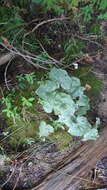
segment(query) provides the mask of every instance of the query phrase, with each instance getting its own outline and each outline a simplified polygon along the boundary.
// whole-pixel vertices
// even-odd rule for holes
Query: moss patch
[[[71,143],[72,145],[73,141],[72,136],[70,134],[63,130],[57,130],[56,132],[51,135],[50,136],[49,138],[50,140],[55,142],[58,143],[58,147],[59,149],[63,149],[68,146],[69,146],[69,143]]]
[[[24,146],[32,144],[32,142],[36,142],[38,138],[39,127],[40,121],[44,120],[48,122],[50,121],[49,119],[49,115],[43,111],[42,107],[38,102],[38,98],[35,92],[35,91],[38,87],[38,80],[40,81],[47,77],[47,73],[42,74],[38,72],[34,75],[36,75],[36,79],[32,85],[27,82],[28,81],[22,81],[20,86],[18,82],[17,86],[10,92],[7,92],[3,95],[6,96],[11,93],[12,101],[11,103],[13,108],[16,106],[17,108],[17,112],[20,117],[16,117],[14,123],[12,117],[8,118],[6,115],[6,113],[2,113],[2,115],[7,121],[8,128],[4,130],[4,132],[8,132],[8,142],[7,142],[13,149],[17,150],[19,146]],[[90,72],[90,67],[88,66],[83,66],[85,67],[81,67],[72,74],[81,79],[81,82],[84,87],[86,85],[84,84],[88,84],[93,88],[88,92],[88,96],[92,97],[94,96],[98,96],[99,93],[102,85],[102,82],[99,80],[97,80],[94,74]],[[65,131],[63,130],[58,130],[53,134],[52,134],[48,137],[49,141],[53,141],[59,144],[58,148],[61,149],[65,148],[65,147],[69,146],[69,142],[74,143],[72,136]],[[23,106],[23,104],[21,100],[22,97],[25,97],[28,101],[32,96],[34,99],[33,103],[32,101],[32,106]]]
[[[89,66],[82,66],[77,70],[73,72],[75,73],[73,73],[75,76],[80,78],[81,82],[81,83],[84,87],[87,83],[88,84],[91,86],[91,90],[87,92],[87,94],[89,97],[93,97],[98,96],[101,90],[102,86],[102,81],[97,79],[94,73],[91,72],[91,67]]]
[[[47,73],[42,74],[38,72],[34,75],[36,75],[36,79],[32,85],[30,83],[29,85],[27,81],[21,80],[23,81],[18,82],[17,86],[10,92],[6,92],[3,97],[8,97],[8,95],[11,96],[10,101],[9,103],[12,104],[12,108],[17,107],[17,112],[18,116],[13,120],[12,116],[11,118],[7,117],[6,112],[2,113],[2,116],[6,119],[8,127],[4,130],[4,131],[6,135],[6,143],[8,143],[9,147],[17,151],[18,150],[22,149],[28,145],[29,145],[36,142],[39,138],[38,137],[39,127],[40,121],[44,120],[48,122],[50,121],[49,119],[49,115],[43,111],[42,107],[38,102],[38,98],[35,92],[38,87],[38,80],[40,81],[47,77]],[[49,141],[53,141],[59,144],[58,149],[62,149],[69,145],[69,141],[71,141],[72,137],[66,131],[62,130],[58,130],[48,138]],[[34,99],[33,103],[32,101],[32,106],[28,107],[29,106],[23,106],[23,104],[21,100],[22,97],[25,97],[28,101],[32,96]],[[4,103],[4,108],[5,110],[6,106]]]

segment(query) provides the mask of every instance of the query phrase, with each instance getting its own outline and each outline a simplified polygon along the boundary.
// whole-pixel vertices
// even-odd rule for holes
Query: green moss
[[[70,134],[63,130],[57,130],[57,131],[49,136],[49,139],[52,141],[56,142],[58,145],[58,149],[60,149],[60,150],[65,148],[65,147],[69,146],[70,141],[72,143],[73,142],[72,137]]]
[[[42,77],[46,77],[46,73],[42,74],[44,73],[39,71],[34,75],[36,75],[36,79],[32,85],[30,84],[25,80],[23,80],[23,76],[22,75],[22,80],[19,82],[18,83],[16,87],[17,88],[12,89],[11,93],[9,92],[7,92],[3,95],[6,97],[11,96],[10,104],[12,104],[12,108],[17,107],[17,112],[18,116],[14,118],[16,119],[13,121],[12,117],[7,117],[6,113],[2,113],[3,117],[5,118],[7,122],[8,128],[4,130],[4,132],[8,132],[8,144],[13,148],[17,150],[17,148],[21,145],[25,145],[31,141],[29,140],[37,140],[38,136],[39,126],[41,120],[47,120],[48,118],[47,114],[43,111],[38,103],[38,98],[35,92],[36,89],[38,85],[38,81],[40,81],[44,78]],[[23,106],[22,99],[22,97],[25,97],[28,101],[30,97],[34,98],[34,101],[32,102],[32,106]],[[24,87],[24,88],[20,88],[19,84],[21,83],[22,87]],[[4,103],[4,108],[2,109],[5,109],[6,105]]]
[[[64,45],[64,60],[67,64],[72,62],[73,61],[75,57],[82,55],[83,55],[83,50],[85,47],[85,43],[82,41],[78,39],[72,39],[74,38],[67,40]]]
[[[100,35],[101,33],[101,29],[100,31],[101,24],[96,22],[97,23],[92,23],[90,27],[89,28],[89,32],[93,34]]]
[[[38,136],[40,120],[44,120],[48,122],[49,122],[49,119],[48,114],[44,113],[44,112],[41,108],[41,107],[38,103],[38,98],[36,94],[35,95],[35,91],[38,86],[37,80],[41,80],[40,81],[47,77],[47,73],[40,73],[39,70],[36,74],[36,80],[33,85],[29,85],[25,80],[24,85],[24,89],[18,87],[9,93],[12,95],[12,103],[14,108],[14,106],[18,107],[18,111],[17,111],[20,116],[21,117],[15,119],[15,123],[14,123],[12,118],[8,118],[5,113],[3,113],[3,117],[5,117],[7,121],[8,127],[4,132],[9,131],[8,144],[9,142],[10,146],[17,150],[17,148],[21,145],[26,145],[29,139],[37,140]],[[93,88],[87,94],[91,97],[96,96],[99,94],[102,84],[102,82],[96,78],[94,74],[90,72],[90,67],[88,66],[83,66],[85,67],[81,67],[72,74],[81,79],[81,82],[84,87],[86,85],[84,84],[88,84]],[[55,133],[50,135],[49,138],[50,141],[53,141],[59,144],[59,149],[63,149],[69,145],[69,142],[74,143],[71,136],[66,131],[62,130],[57,130]],[[21,100],[21,96],[29,99],[30,97],[34,97],[35,99],[31,107],[26,107],[26,106],[23,108]],[[7,91],[5,95],[8,95]]]
[[[101,90],[102,86],[102,81],[97,79],[94,73],[91,72],[91,67],[89,66],[83,66],[81,67],[73,73],[75,76],[80,78],[81,82],[81,83],[84,87],[87,83],[88,84],[91,86],[91,90],[87,92],[87,95],[90,97],[98,96]]]
[[[36,124],[36,122],[24,122],[24,121],[20,119],[21,120],[17,120],[16,122],[16,126],[15,124],[9,126],[9,128],[11,132],[10,134],[11,134],[9,138],[9,142],[10,144],[13,148],[17,148],[19,145],[23,145],[26,144],[28,138],[29,139],[35,139],[37,136],[38,132],[38,128]]]

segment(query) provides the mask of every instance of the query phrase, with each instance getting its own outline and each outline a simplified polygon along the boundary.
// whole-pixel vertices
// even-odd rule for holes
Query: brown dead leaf
[[[83,58],[82,61],[84,61],[86,63],[93,63],[94,61],[92,57],[90,55],[86,54]]]
[[[85,87],[86,91],[89,91],[93,88],[88,84],[86,84]]]
[[[7,38],[6,38],[2,36],[1,35],[1,39],[2,39],[4,44],[6,45],[10,45],[10,44]]]

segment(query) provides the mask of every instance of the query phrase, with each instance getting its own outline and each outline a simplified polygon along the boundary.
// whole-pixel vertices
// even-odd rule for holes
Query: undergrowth
[[[78,76],[78,60],[80,60],[83,55],[87,53],[88,43],[97,44],[97,50],[91,54],[95,55],[100,48],[98,45],[100,44],[95,41],[101,41],[102,35],[100,29],[100,23],[102,20],[107,18],[106,7],[107,9],[107,0],[92,0],[88,1],[82,0],[77,1],[75,0],[37,0],[17,0],[5,1],[0,2],[0,34],[1,53],[5,53],[5,51],[3,44],[10,50],[14,47],[17,55],[17,50],[23,54],[29,56],[25,59],[31,61],[31,55],[34,65],[39,64],[42,68],[49,69],[55,65],[64,68],[71,68],[72,64],[76,62],[77,65],[73,68]],[[73,135],[82,136],[84,140],[91,139],[95,139],[98,135],[96,127],[93,128],[84,115],[86,115],[89,108],[88,96],[84,95],[84,88],[80,87],[80,82],[78,78],[74,78],[74,84],[77,82],[77,86],[80,90],[75,89],[75,84],[74,85],[75,95],[78,91],[78,96],[72,97],[72,93],[68,91],[67,87],[68,83],[63,86],[61,81],[56,81],[50,77],[47,86],[43,80],[41,86],[43,87],[42,96],[47,91],[51,92],[52,97],[41,97],[40,93],[36,93],[42,98],[37,103],[37,95],[35,94],[35,90],[38,85],[34,73],[27,75],[21,75],[17,77],[18,83],[16,88],[2,98],[2,104],[4,105],[2,113],[11,125],[10,131],[4,131],[4,135],[9,136],[10,142],[16,146],[21,144],[32,144],[36,136],[43,136],[44,138],[55,131],[59,128],[68,132]],[[53,94],[55,95],[59,92],[57,102],[62,104],[63,102],[67,100],[65,107],[70,109],[65,112],[61,111],[62,106],[60,104],[57,111],[53,104]],[[45,111],[50,113],[49,115],[42,110],[42,118],[41,116],[37,123],[37,117],[39,117],[39,113],[34,108],[35,104],[39,105],[39,103],[44,105],[45,103]],[[81,106],[77,105],[82,102],[84,105],[83,113],[79,115],[77,114]],[[73,77],[70,78],[64,70],[59,70],[70,80],[73,80]],[[20,127],[22,132],[17,132],[17,135],[9,135],[13,132],[17,131]],[[82,77],[83,86],[86,82],[86,78]],[[35,30],[34,31],[34,26],[38,26],[42,25]],[[68,107],[68,101],[70,101],[72,106]],[[57,20],[47,22],[53,18]],[[61,79],[65,83],[64,78],[62,75]],[[50,111],[46,109],[46,106],[49,106]],[[40,133],[38,127],[41,121],[40,129]],[[45,24],[40,24],[47,20]],[[27,95],[25,90],[29,90]],[[48,103],[48,98],[52,104]],[[55,117],[50,117],[52,113]],[[72,130],[72,125],[76,129]],[[59,18],[63,19],[60,21],[57,19]],[[83,98],[81,102],[79,98]],[[101,86],[98,82],[97,85]],[[84,128],[80,128],[84,125]],[[94,135],[91,135],[92,131]],[[69,111],[71,115],[68,114]],[[44,88],[43,85],[46,85]]]
[[[33,0],[29,1],[29,0],[12,1],[5,0],[7,1],[2,1],[0,8],[0,20],[1,26],[0,30],[1,34],[1,42],[9,44],[16,47],[21,51],[27,51],[30,53],[34,53],[40,60],[41,58],[43,62],[49,59],[48,52],[52,57],[56,57],[55,53],[59,51],[60,60],[64,65],[73,62],[76,57],[81,57],[85,52],[86,43],[84,43],[84,40],[78,39],[74,35],[83,35],[85,36],[94,34],[94,40],[101,38],[101,33],[99,29],[99,23],[102,19],[106,19],[107,15],[106,12],[107,4],[106,0],[101,1],[93,0],[89,1],[81,0],[78,1],[74,0],[64,1],[66,0],[42,0],[44,1],[38,0]],[[37,24],[43,20],[47,20],[52,18],[56,18],[56,22],[47,24],[42,27],[37,31],[33,32],[26,36],[27,33],[34,27],[35,23]],[[63,21],[61,22],[57,21],[57,17],[63,18],[66,17],[68,18],[69,22]],[[76,26],[75,32],[71,33],[72,27],[72,23],[74,23],[74,27]],[[35,64],[41,64],[41,62],[33,60]],[[87,24],[91,26],[87,30]],[[65,30],[66,35],[62,34]],[[71,32],[70,37],[69,35],[70,31]],[[56,47],[56,51],[53,51]],[[35,21],[33,24],[33,19]],[[59,33],[60,27],[61,31]],[[46,50],[44,53],[44,49]],[[52,53],[51,52],[52,49]]]
[[[96,139],[98,135],[97,128],[98,123],[100,119],[97,119],[97,123],[92,127],[87,118],[87,111],[90,109],[89,100],[87,96],[84,93],[85,88],[81,86],[79,78],[74,77],[70,77],[65,70],[53,68],[49,74],[42,74],[42,78],[36,73],[22,74],[17,76],[17,86],[12,89],[11,92],[5,92],[2,98],[2,117],[6,119],[8,127],[3,130],[4,138],[8,139],[8,142],[13,149],[18,150],[29,146],[39,140],[47,140],[45,139],[53,140],[61,142],[62,135],[63,133],[63,142],[61,147],[65,147],[69,142],[72,138],[72,136],[81,136],[84,140],[91,139]],[[100,86],[97,86],[96,90],[98,90]],[[93,94],[96,89],[93,89]],[[88,78],[87,80],[88,84],[89,82]],[[83,82],[85,87],[85,80],[84,82]],[[92,83],[90,85],[94,86]],[[38,98],[37,93],[39,96]]]

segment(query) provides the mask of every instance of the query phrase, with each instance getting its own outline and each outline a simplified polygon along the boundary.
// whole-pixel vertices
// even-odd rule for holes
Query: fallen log
[[[48,190],[46,189],[53,190],[76,190],[80,189],[81,185],[81,182],[87,180],[86,178],[90,170],[95,167],[96,162],[104,156],[107,155],[107,128],[104,128],[104,129],[101,135],[97,141],[96,141],[87,142],[81,146],[80,147],[80,148],[76,150],[71,153],[71,157],[64,163],[66,165],[56,171],[54,171],[45,178],[39,185],[32,189],[33,190]]]
[[[106,155],[107,155],[107,128],[105,127],[102,132],[100,136],[96,141],[82,142],[73,147],[71,147],[61,151],[54,151],[57,150],[57,146],[54,144],[43,146],[44,145],[39,146],[39,150],[37,147],[30,150],[30,152],[27,151],[23,156],[13,163],[9,165],[4,167],[0,173],[0,181],[1,187],[3,187],[9,189],[15,189],[22,190],[26,189],[37,190],[76,190],[80,189],[81,185],[81,183],[85,181],[88,174],[91,169],[95,167],[96,162],[102,157]]]

